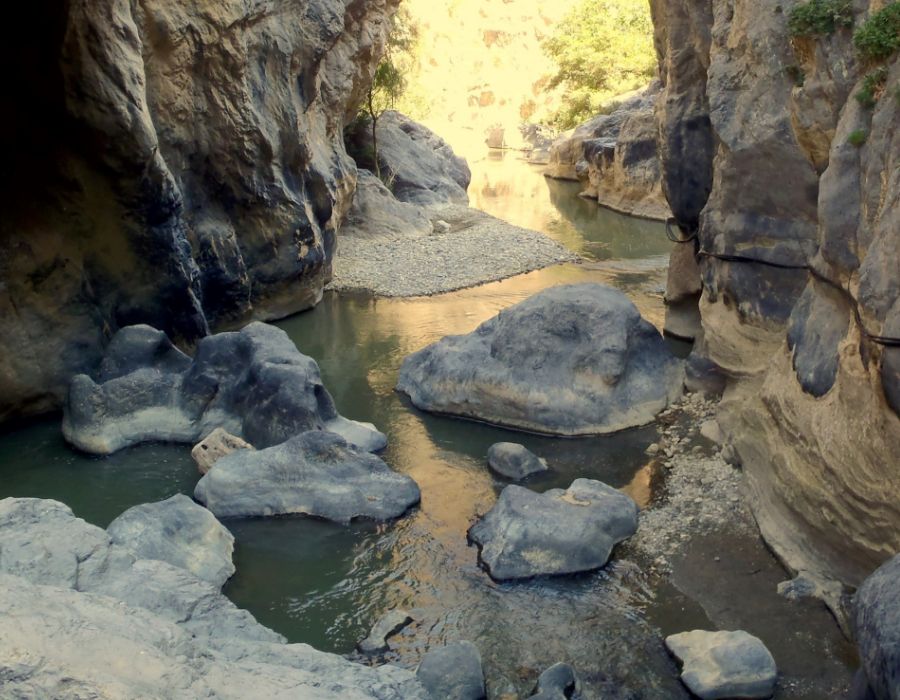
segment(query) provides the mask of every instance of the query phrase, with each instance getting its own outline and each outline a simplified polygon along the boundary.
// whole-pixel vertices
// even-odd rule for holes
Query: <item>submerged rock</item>
[[[672,356],[659,332],[643,319],[633,303],[621,292],[595,283],[555,287],[538,294],[490,319],[468,336],[450,336],[406,358],[400,370],[398,387],[420,409],[470,418],[529,431],[570,436],[608,433],[648,423],[681,394],[683,377],[681,362]]]
[[[867,681],[877,700],[900,700],[900,555],[897,555],[882,566],[864,582],[857,593],[854,623],[855,636]]]
[[[543,575],[561,575],[593,570],[605,566],[615,545],[634,534],[638,524],[638,508],[632,499],[623,493],[599,481],[578,478],[567,490],[555,489],[539,494],[515,485],[506,486],[493,508],[469,530],[469,538],[480,547],[480,559],[494,580],[522,579]]]
[[[522,480],[534,474],[548,471],[546,461],[538,457],[521,445],[514,443],[498,443],[491,446],[488,451],[488,463],[491,469],[509,479],[516,481]]]
[[[477,647],[472,642],[462,641],[431,650],[425,654],[416,672],[416,676],[434,700],[482,700],[486,695],[481,656]]]
[[[252,445],[220,428],[217,428],[192,449],[191,455],[196,464],[201,475],[206,474],[219,459],[238,450],[247,449],[255,449]]]
[[[535,689],[535,693],[529,700],[563,700],[573,697],[577,690],[578,680],[575,670],[569,664],[557,663],[546,670],[540,675]]]
[[[743,631],[723,632],[692,631],[670,636],[664,641],[671,652],[683,665],[681,679],[692,693],[703,700],[715,700],[733,698],[769,698],[773,696],[777,681],[777,667],[771,654],[760,640]]]
[[[160,560],[189,571],[199,578],[219,588],[236,572],[231,558],[234,550],[234,537],[209,511],[182,494],[158,503],[139,505],[128,510],[113,521],[107,529],[113,542],[128,548],[139,557],[145,559]]]
[[[406,611],[398,609],[390,611],[377,620],[367,637],[358,644],[359,651],[372,656],[389,650],[388,639],[399,632],[415,620]]]
[[[218,427],[259,447],[268,447],[308,430],[328,430],[342,435],[362,449],[375,451],[386,446],[386,437],[371,426],[341,418],[323,384],[316,361],[300,353],[284,331],[264,323],[251,323],[239,332],[220,333],[200,340],[193,360],[176,349],[165,334],[147,326],[135,326],[122,329],[111,342],[96,381],[85,375],[77,375],[72,382],[64,411],[63,432],[67,440],[80,449],[95,454],[107,454],[144,441],[195,442]]]
[[[421,500],[419,488],[411,478],[393,471],[378,457],[355,449],[337,434],[323,431],[311,431],[297,436],[277,446],[257,451],[240,451],[223,458],[196,486],[194,496],[219,518],[301,514],[346,523],[356,518],[383,520],[398,517]]]

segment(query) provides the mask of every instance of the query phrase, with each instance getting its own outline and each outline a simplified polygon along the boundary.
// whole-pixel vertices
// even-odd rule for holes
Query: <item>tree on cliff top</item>
[[[544,49],[559,67],[549,83],[550,89],[560,86],[567,88],[564,103],[551,120],[554,126],[564,129],[571,128],[603,111],[603,104],[616,95],[644,87],[656,74],[656,56],[653,41],[653,27],[647,0],[582,0],[553,30],[552,34],[544,43]]]

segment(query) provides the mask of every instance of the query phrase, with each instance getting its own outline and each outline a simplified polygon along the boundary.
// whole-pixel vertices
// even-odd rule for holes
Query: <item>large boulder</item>
[[[601,482],[587,479],[577,479],[567,490],[554,489],[542,494],[514,485],[505,488],[494,507],[469,530],[468,537],[480,547],[480,560],[494,580],[524,579],[542,575],[558,575],[589,571],[603,567],[608,561],[615,545],[634,534],[638,524],[638,507],[631,498]]]
[[[760,640],[743,631],[725,632],[709,632],[700,630],[668,636],[664,642],[671,652],[683,665],[681,679],[692,693],[703,700],[724,700],[734,698],[772,698],[777,682],[777,667],[771,654]]]
[[[418,486],[410,477],[396,473],[377,457],[353,448],[341,436],[325,431],[311,431],[297,436],[277,446],[258,451],[239,451],[224,458],[197,483],[194,496],[220,518],[301,514],[346,523],[356,518],[383,520],[398,517],[421,500]]]
[[[486,695],[481,656],[477,647],[470,641],[461,641],[431,650],[425,654],[416,671],[416,677],[429,693],[432,700],[483,700]]]
[[[621,292],[595,283],[551,288],[499,314],[468,335],[448,337],[408,357],[402,365],[397,389],[409,395],[416,408],[542,433],[571,436],[609,433],[649,423],[682,393],[683,370],[680,362],[672,356],[659,332],[641,316],[634,304]]]
[[[284,331],[264,323],[251,323],[241,331],[208,336],[199,343],[193,360],[176,349],[164,333],[143,325],[122,329],[110,344],[95,380],[83,374],[73,378],[64,412],[63,432],[67,440],[79,449],[96,454],[109,454],[126,447],[146,441],[193,443],[220,427],[260,448],[275,445],[305,430],[328,430],[340,434],[362,449],[373,450],[384,448],[387,439],[372,426],[341,418],[322,382],[316,361],[300,353]]]
[[[128,510],[113,521],[106,530],[114,543],[128,548],[141,558],[164,561],[192,572],[199,578],[220,588],[235,571],[232,559],[234,548],[234,537],[209,511],[182,494],[161,502],[139,505]]]
[[[341,229],[341,238],[356,236],[376,238],[393,237],[398,235],[416,237],[429,235],[434,230],[427,210],[421,206],[398,200],[379,178],[367,170],[360,170],[353,205]]]
[[[471,180],[471,173],[465,160],[455,154],[449,144],[424,126],[395,111],[388,111],[378,119],[376,128],[378,165],[382,176],[390,185],[390,190],[399,201],[422,205],[468,204],[467,188]],[[349,133],[348,148],[360,166],[375,172],[374,151],[370,123],[367,119],[360,119]]]
[[[854,630],[864,673],[877,700],[900,700],[900,554],[883,565],[865,581],[857,593],[855,606]]]

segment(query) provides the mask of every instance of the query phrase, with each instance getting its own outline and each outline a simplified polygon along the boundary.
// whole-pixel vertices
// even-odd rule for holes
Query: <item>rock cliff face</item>
[[[368,82],[383,46],[387,20],[400,0],[226,0],[219,3],[109,0],[40,0],[25,7],[33,22],[7,26],[1,50],[8,64],[20,66],[7,89],[15,98],[3,113],[2,223],[0,227],[0,311],[5,331],[0,341],[0,419],[58,406],[68,377],[97,363],[104,341],[120,326],[148,322],[188,345],[214,327],[231,326],[249,318],[276,318],[315,305],[329,276],[336,231],[351,202],[357,169],[343,148],[342,129]],[[32,36],[22,26],[42,28]]]
[[[807,569],[855,586],[883,560],[900,550],[900,349],[895,340],[900,334],[900,100],[895,94],[900,75],[897,53],[883,61],[887,86],[873,107],[864,107],[856,97],[874,66],[861,61],[853,45],[853,27],[813,37],[792,37],[788,25],[789,12],[801,2],[766,0],[652,1],[664,92],[658,107],[664,189],[684,233],[697,232],[703,292],[701,302],[703,334],[698,350],[722,368],[729,379],[720,419],[745,469],[758,521],[765,536],[793,569]],[[856,28],[888,2],[858,0],[852,4]]]

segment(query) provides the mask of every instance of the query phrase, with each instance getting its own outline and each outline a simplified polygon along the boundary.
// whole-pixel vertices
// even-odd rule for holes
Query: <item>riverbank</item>
[[[363,292],[384,297],[410,297],[440,294],[499,280],[565,262],[576,262],[579,256],[542,233],[515,226],[476,209],[455,205],[429,210],[433,229],[431,233],[412,230],[368,235],[353,234],[341,237],[333,265],[333,279],[328,289],[340,292]]]

